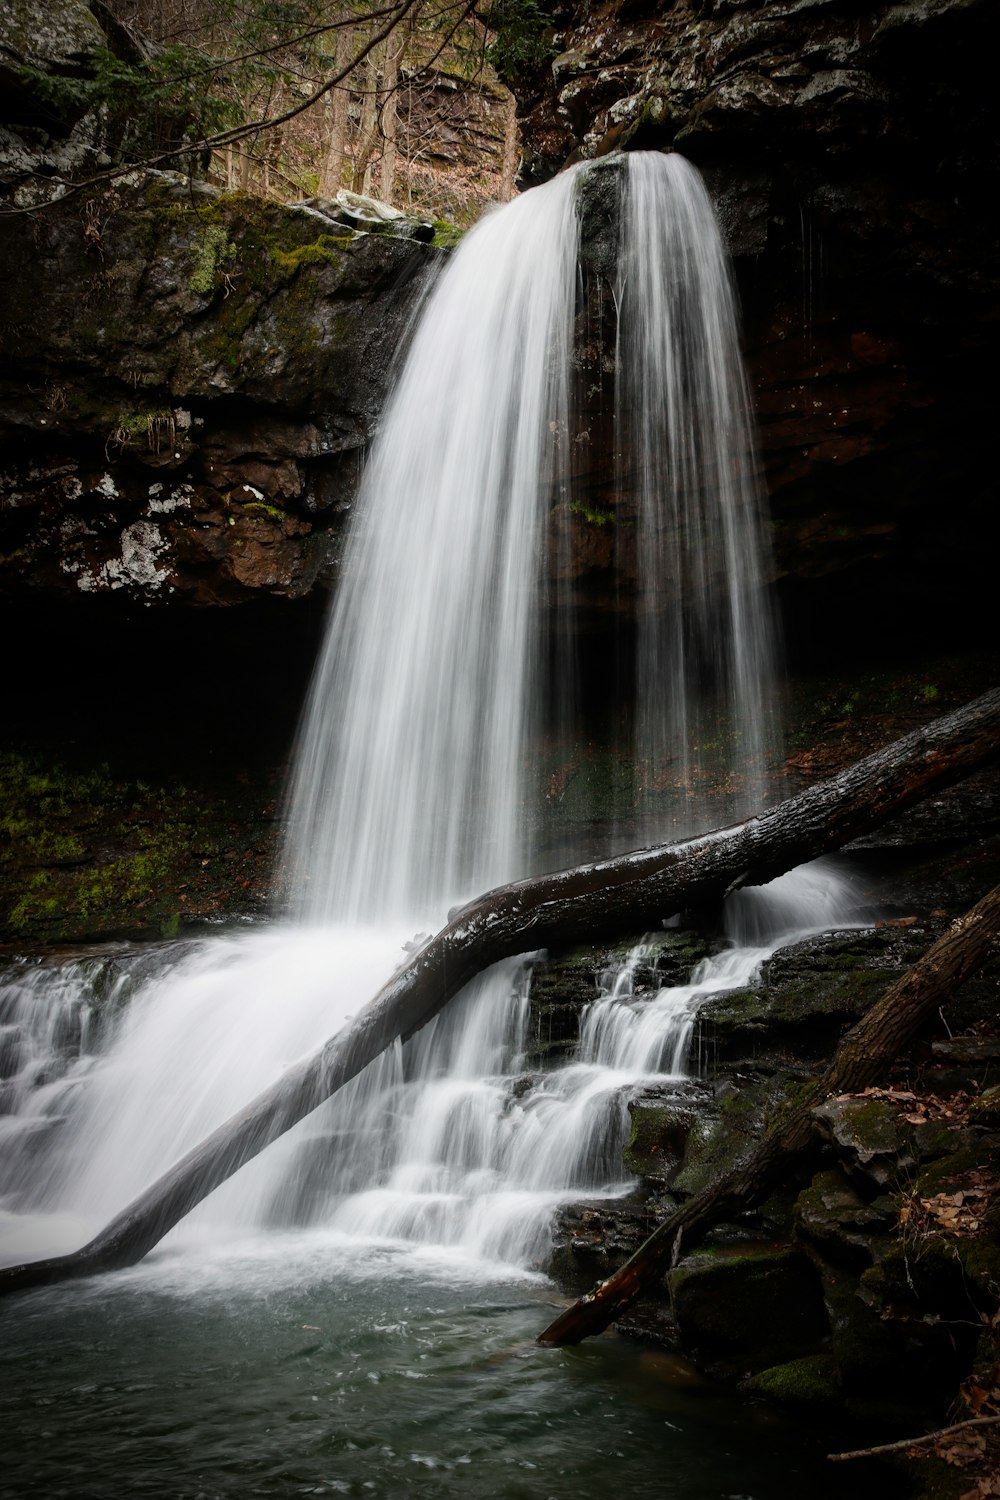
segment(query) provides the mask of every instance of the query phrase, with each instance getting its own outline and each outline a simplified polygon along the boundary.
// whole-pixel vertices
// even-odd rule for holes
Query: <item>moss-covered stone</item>
[[[898,1187],[915,1166],[916,1156],[910,1128],[891,1102],[877,1098],[843,1097],[830,1100],[814,1109],[813,1117],[820,1131],[832,1143],[852,1176],[866,1180],[876,1192]]]
[[[830,1354],[819,1354],[791,1361],[765,1369],[742,1383],[740,1387],[746,1394],[761,1396],[772,1402],[798,1410],[814,1413],[839,1407],[842,1399],[838,1374],[835,1362]]]
[[[764,1250],[732,1255],[701,1253],[671,1272],[668,1281],[675,1319],[686,1346],[708,1359],[732,1362],[754,1370],[776,1365],[812,1349],[830,1332],[818,1277],[805,1255],[794,1249]]]
[[[969,1111],[970,1121],[976,1125],[985,1127],[992,1130],[1000,1130],[1000,1083],[985,1090],[971,1105]]]
[[[740,1074],[694,1122],[687,1140],[683,1165],[671,1184],[674,1191],[685,1195],[696,1193],[707,1187],[744,1159],[786,1102],[789,1088],[799,1081],[789,1069],[774,1073]]]
[[[875,929],[847,934],[835,933],[813,938],[778,951],[763,966],[758,980],[752,985],[714,997],[703,1006],[699,1016],[699,1028],[721,1062],[752,1057],[763,1049],[775,1047],[805,1059],[827,1058],[843,1030],[881,996],[899,971],[908,966],[931,940],[926,934],[892,929]]]
[[[839,1263],[860,1268],[870,1264],[873,1256],[872,1242],[898,1221],[898,1210],[890,1198],[884,1195],[871,1203],[865,1202],[840,1168],[817,1173],[808,1188],[802,1190],[796,1200],[794,1214],[798,1235],[823,1248],[823,1253]]]
[[[645,1093],[629,1101],[630,1133],[623,1155],[624,1165],[628,1170],[653,1183],[669,1186],[683,1161],[689,1135],[705,1102],[695,1086],[684,1090],[674,1089]]]

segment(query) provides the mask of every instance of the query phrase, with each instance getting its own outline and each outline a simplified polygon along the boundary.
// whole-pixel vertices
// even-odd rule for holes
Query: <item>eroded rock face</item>
[[[568,161],[625,148],[680,149],[703,169],[734,255],[774,528],[775,572],[794,648],[841,650],[846,636],[957,637],[988,621],[992,551],[982,544],[994,507],[991,432],[998,276],[994,220],[996,108],[987,0],[777,0],[680,0],[664,10],[644,0],[613,0],[591,9],[558,0],[551,62],[520,83],[526,183],[542,180]],[[210,604],[306,594],[336,566],[341,528],[417,286],[437,252],[408,237],[422,226],[397,225],[398,238],[359,232],[337,205],[281,206],[224,199],[175,179],[108,185],[3,227],[4,261],[17,269],[0,291],[0,337],[9,374],[0,385],[0,439],[4,445],[2,587]],[[626,533],[629,508],[613,470],[614,311],[600,191],[611,192],[612,175],[595,181],[584,224],[587,294],[581,317],[581,442],[573,447],[578,504],[559,520],[564,590],[595,632],[633,608]],[[85,66],[88,38],[102,31],[82,0],[62,0],[42,56],[27,22],[9,33],[0,68],[10,84],[0,116],[5,139],[49,173],[100,166],[101,132],[88,118],[40,122],[16,71],[19,58],[61,76]],[[23,160],[0,166],[16,198]],[[32,0],[14,7],[30,21]]]
[[[415,226],[404,220],[400,234],[358,232],[328,205],[293,208],[218,192],[161,174],[147,174],[133,182],[120,182],[84,203],[78,197],[2,224],[0,254],[19,271],[0,290],[0,321],[7,358],[0,382],[2,585],[8,594],[42,589],[79,594],[118,593],[137,601],[229,604],[267,595],[301,597],[324,571],[335,571],[343,525],[357,482],[361,458],[384,401],[392,361],[415,294],[438,251],[409,237]]]
[[[700,167],[716,202],[734,258],[743,308],[746,351],[759,421],[764,474],[772,499],[777,579],[797,638],[842,640],[845,628],[886,631],[971,623],[988,586],[981,544],[992,513],[989,396],[998,296],[997,231],[983,206],[996,192],[996,93],[990,78],[992,7],[984,0],[908,0],[860,5],[844,0],[678,0],[667,8],[639,0],[612,0],[594,8],[563,0],[552,7],[554,58],[517,87],[524,140],[523,182],[541,181],[570,161],[626,149],[679,150]],[[592,526],[590,560],[582,542],[577,554],[595,590],[602,586],[601,534]]]

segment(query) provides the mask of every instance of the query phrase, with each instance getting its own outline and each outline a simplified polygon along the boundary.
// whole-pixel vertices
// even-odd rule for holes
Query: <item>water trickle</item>
[[[169,1165],[366,1002],[401,959],[405,939],[440,922],[456,899],[530,868],[527,758],[552,681],[539,664],[548,509],[569,493],[570,380],[577,293],[579,167],[488,217],[471,233],[429,294],[367,471],[327,639],[305,717],[289,802],[287,896],[297,924],[168,949],[143,963],[114,959],[107,983],[137,989],[106,1050],[93,1046],[84,1023],[92,978],[85,962],[9,978],[4,1022],[17,1163],[2,1188],[15,1259],[78,1244]],[[621,1157],[629,1092],[652,1079],[683,1076],[696,1009],[705,995],[746,982],[767,953],[797,932],[841,921],[835,880],[815,870],[729,900],[729,945],[676,988],[634,994],[632,976],[642,953],[609,980],[585,1015],[577,1057],[555,1072],[525,1074],[529,967],[508,963],[482,976],[423,1033],[393,1050],[216,1193],[174,1233],[175,1241],[213,1232],[309,1225],[371,1245],[438,1245],[470,1261],[529,1264],[544,1253],[553,1206],[583,1193],[626,1191]],[[690,790],[712,756],[716,817],[763,798],[771,749],[771,625],[761,586],[764,569],[745,384],[735,349],[731,294],[712,213],[696,174],[677,158],[630,156],[622,165],[619,427],[623,477],[635,475],[637,584],[640,609],[634,746],[644,788],[672,779],[703,821]],[[47,1032],[49,1011],[80,1017],[73,1056]],[[556,660],[555,683],[573,674]]]

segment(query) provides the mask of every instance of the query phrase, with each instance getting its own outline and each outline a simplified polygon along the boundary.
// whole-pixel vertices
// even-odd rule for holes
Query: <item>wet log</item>
[[[760,1146],[735,1170],[691,1198],[659,1225],[622,1268],[572,1305],[540,1334],[537,1342],[552,1346],[575,1344],[604,1330],[639,1296],[654,1289],[684,1249],[691,1249],[713,1226],[759,1204],[783,1181],[814,1142],[815,1123],[812,1111],[830,1097],[859,1092],[878,1081],[918,1030],[971,974],[1000,949],[1000,885],[963,916],[908,970],[842,1039],[828,1068],[794,1105],[776,1118]]]
[[[361,1071],[399,1038],[406,1039],[428,1023],[474,976],[500,960],[543,948],[612,938],[655,927],[681,909],[718,899],[743,885],[764,884],[801,863],[833,851],[979,767],[1000,750],[1000,688],[923,727],[833,777],[744,822],[674,844],[630,852],[614,858],[499,887],[462,908],[396,972],[358,1016],[309,1057],[299,1062],[151,1185],[89,1243],[74,1253],[0,1270],[0,1294],[134,1264],[207,1195]]]

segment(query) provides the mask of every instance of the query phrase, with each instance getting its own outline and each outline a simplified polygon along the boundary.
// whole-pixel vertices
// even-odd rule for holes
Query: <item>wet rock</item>
[[[775,1365],[742,1382],[739,1387],[745,1394],[762,1397],[774,1403],[807,1413],[816,1413],[839,1407],[842,1395],[836,1362],[830,1354],[818,1354]]]
[[[875,1191],[898,1189],[905,1174],[912,1171],[917,1161],[909,1128],[891,1102],[875,1098],[844,1096],[830,1101],[814,1109],[812,1115],[821,1134],[833,1143],[848,1173]]]
[[[834,1169],[818,1173],[808,1188],[800,1193],[795,1203],[794,1216],[798,1236],[819,1247],[827,1258],[836,1263],[860,1269],[870,1264],[873,1258],[872,1238],[895,1226],[898,1221],[898,1211],[888,1196],[880,1196],[870,1203],[863,1198],[842,1170]]]
[[[704,1087],[691,1083],[645,1090],[627,1103],[632,1128],[622,1157],[626,1168],[649,1183],[670,1185],[684,1160],[691,1131],[701,1116],[711,1096]]]
[[[552,1247],[545,1269],[566,1289],[577,1294],[585,1291],[620,1267],[640,1246],[655,1226],[657,1216],[668,1211],[665,1202],[649,1200],[644,1193],[629,1198],[573,1204],[562,1209],[556,1214],[552,1234]]]
[[[700,1051],[718,1067],[734,1061],[754,1058],[771,1050],[805,1059],[826,1058],[847,1025],[861,1016],[900,972],[908,968],[933,939],[922,931],[882,928],[857,932],[825,934],[779,950],[763,965],[757,982],[751,987],[726,993],[707,1001],[697,1016]]]
[[[135,602],[225,605],[268,596],[300,598],[337,564],[344,521],[357,484],[359,461],[382,407],[394,355],[422,277],[440,252],[409,240],[358,232],[322,214],[202,188],[197,195],[171,174],[149,173],[129,186],[117,184],[102,201],[97,241],[83,238],[74,207],[52,206],[38,223],[17,217],[4,223],[3,254],[21,273],[4,281],[0,305],[7,357],[0,383],[0,428],[6,451],[0,543],[0,589],[14,597],[40,590],[83,599],[116,593]]]
[[[20,1027],[13,1025],[0,1027],[0,1080],[8,1080],[20,1072],[26,1057],[23,1033]]]
[[[606,992],[616,973],[627,963],[633,964],[632,993],[638,997],[654,993],[664,986],[688,983],[695,965],[710,952],[710,941],[704,935],[688,930],[676,930],[606,948],[581,947],[564,953],[555,953],[535,963],[532,970],[528,1030],[530,1066],[538,1066],[569,1054],[578,1044],[582,1011]]]
[[[806,1256],[792,1248],[736,1254],[696,1255],[670,1273],[668,1280],[674,1315],[683,1342],[700,1360],[721,1368],[760,1370],[813,1350],[829,1331],[819,1278]]]
[[[678,4],[664,10],[644,0],[614,0],[596,10],[565,0],[556,7],[559,54],[518,88],[526,181],[540,181],[572,159],[600,158],[617,149],[679,149],[705,171],[737,263],[750,372],[760,420],[781,597],[811,655],[821,638],[841,649],[846,631],[858,639],[929,627],[928,639],[973,616],[982,623],[990,575],[974,551],[988,516],[990,465],[983,372],[995,363],[995,332],[985,325],[998,291],[995,232],[976,207],[995,186],[997,101],[989,70],[993,16],[986,0],[873,4],[859,26],[857,7],[843,0],[803,8],[749,0],[737,6]],[[940,472],[948,472],[960,524],[943,544],[936,520]],[[850,619],[836,606],[845,585],[853,589]],[[957,428],[969,437],[960,455],[954,449]]]
[[[713,1102],[697,1114],[687,1138],[683,1162],[671,1183],[672,1191],[685,1195],[695,1194],[738,1165],[759,1141],[791,1090],[804,1079],[804,1074],[796,1074],[793,1069],[742,1070],[723,1080]]]

